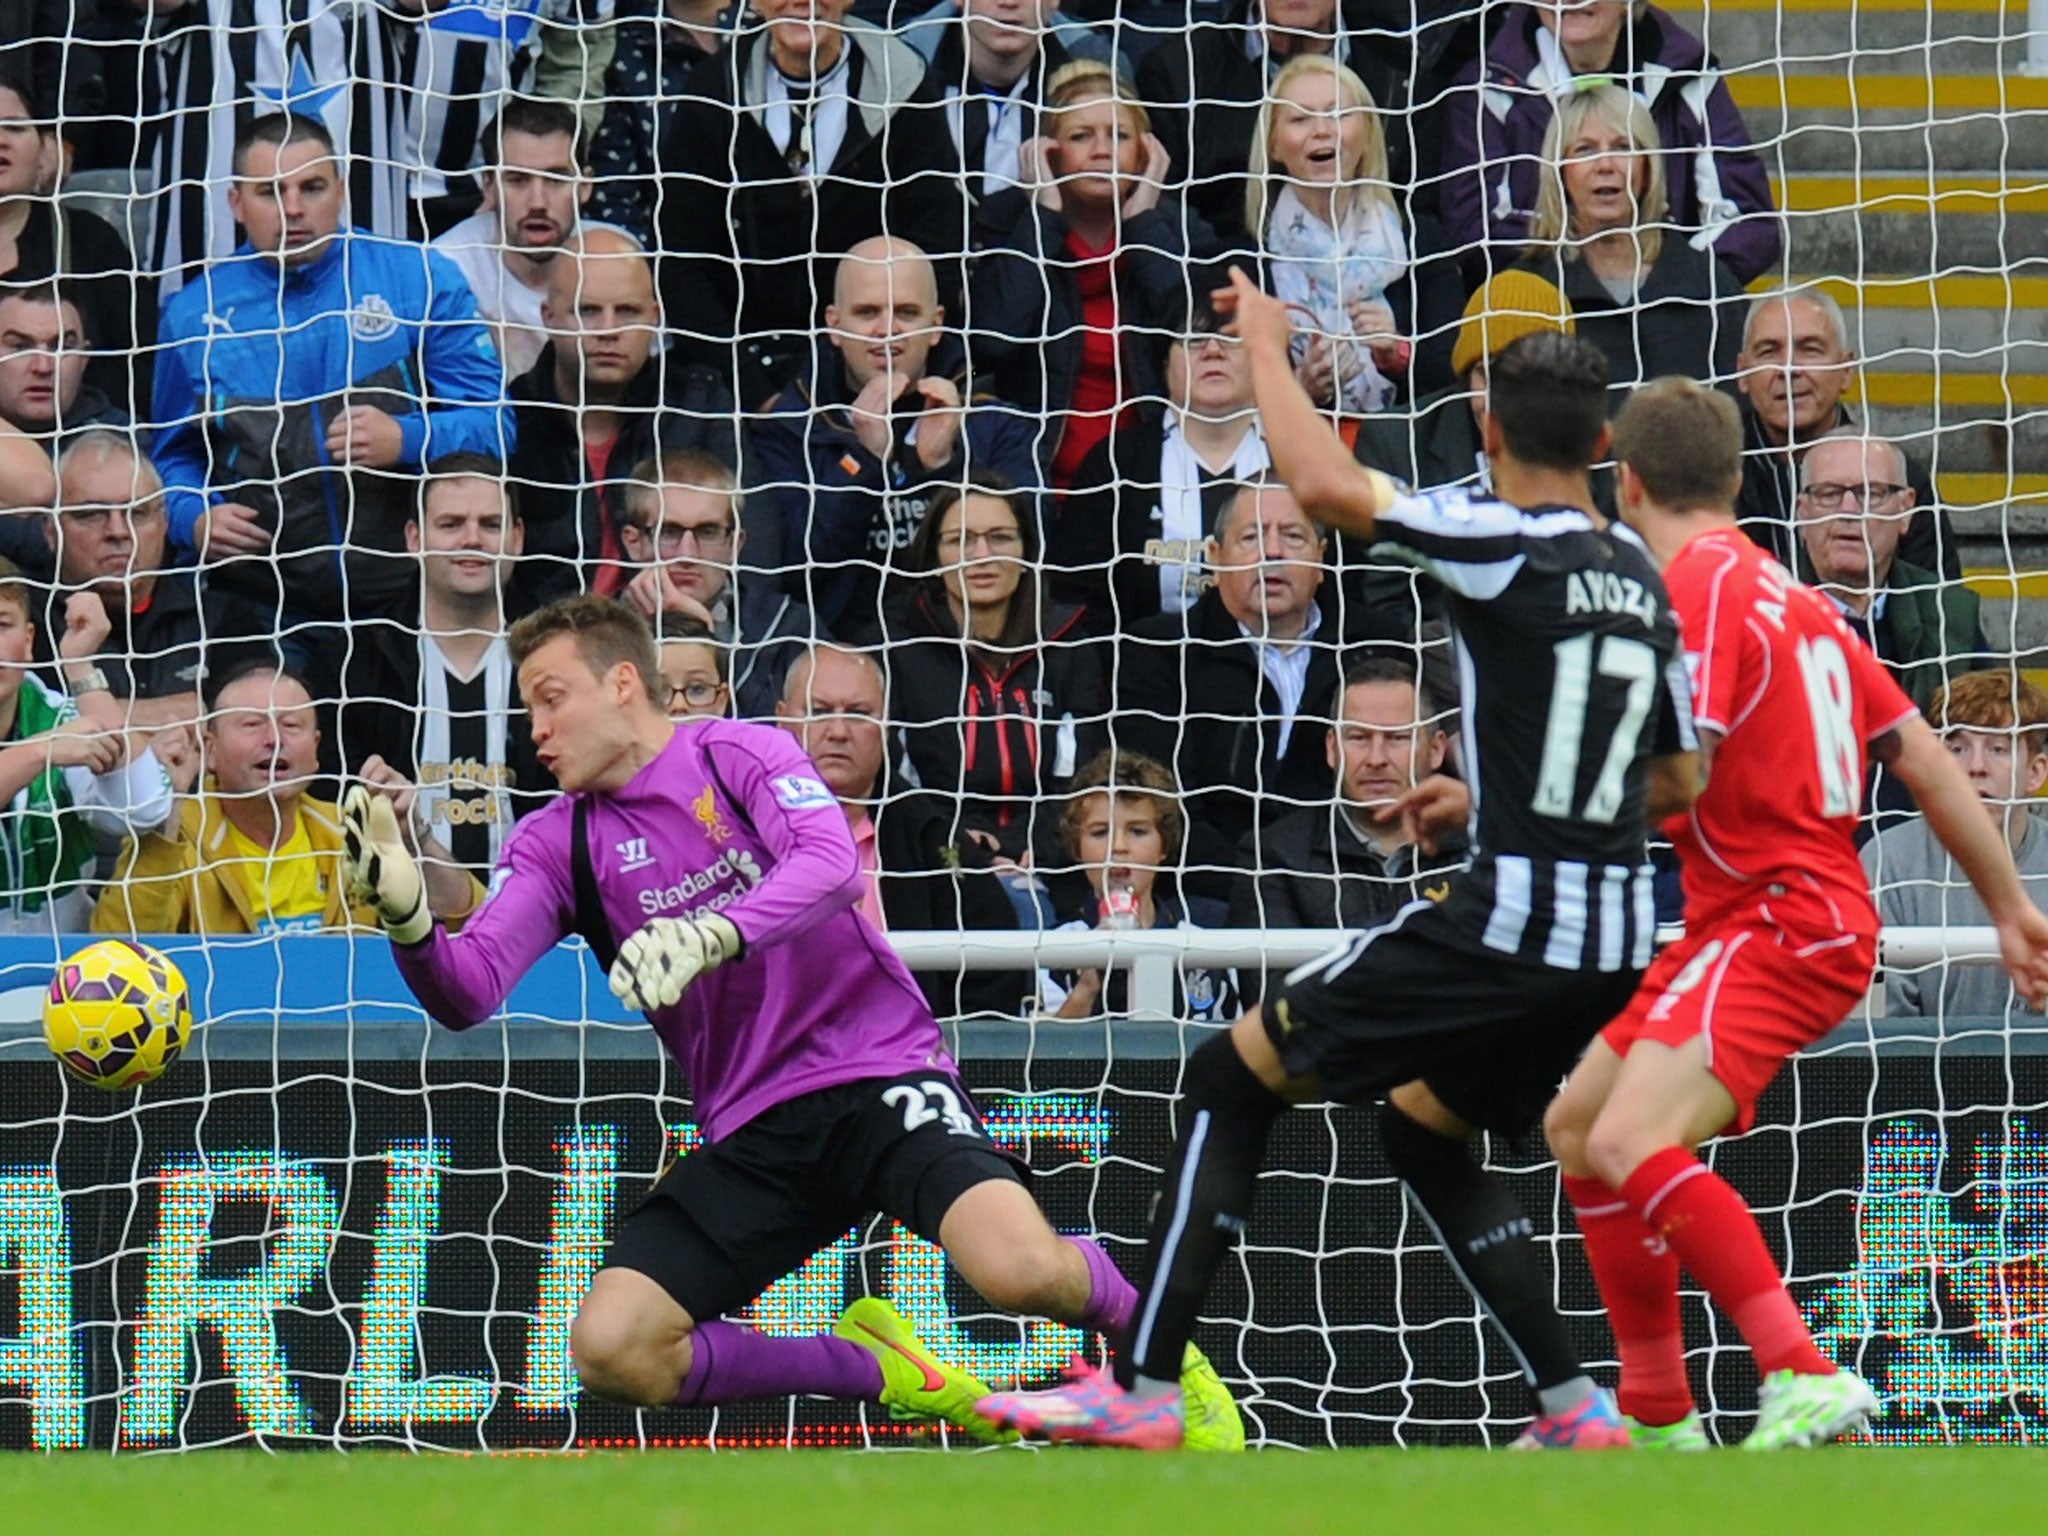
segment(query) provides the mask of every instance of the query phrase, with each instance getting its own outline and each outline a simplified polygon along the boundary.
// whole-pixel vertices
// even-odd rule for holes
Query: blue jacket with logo
[[[349,230],[312,263],[286,269],[246,248],[211,267],[167,302],[162,318],[152,413],[159,429],[153,459],[165,483],[171,535],[179,548],[192,548],[195,522],[210,505],[233,501],[255,509],[275,532],[275,560],[228,560],[209,569],[209,582],[300,612],[335,617],[409,586],[414,577],[402,541],[421,469],[456,451],[507,457],[516,440],[513,414],[505,404],[502,366],[466,281],[449,259],[422,246]],[[399,463],[383,470],[338,465],[326,450],[326,438],[335,416],[357,405],[375,406],[398,420],[404,439]]]

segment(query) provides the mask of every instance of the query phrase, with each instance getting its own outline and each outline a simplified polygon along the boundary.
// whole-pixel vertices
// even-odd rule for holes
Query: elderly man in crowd
[[[1906,691],[1924,710],[1946,679],[1979,664],[1987,650],[1977,594],[1901,557],[1901,538],[1916,506],[1905,455],[1894,443],[1845,429],[1813,443],[1801,461],[1797,511],[1802,575],[1831,596],[1851,627],[1871,645]]]
[[[885,678],[879,665],[867,653],[822,643],[810,648],[790,667],[776,717],[797,738],[847,815],[864,876],[858,910],[882,931],[932,930],[953,932],[1016,928],[1016,911],[990,865],[988,852],[955,831],[953,809],[937,795],[886,788]],[[1031,972],[921,972],[918,980],[939,1017],[988,1012],[1016,1014],[1033,985]]]
[[[1327,799],[1330,777],[1324,742],[1339,681],[1339,649],[1366,638],[1413,644],[1412,626],[1351,604],[1343,628],[1318,600],[1326,578],[1327,536],[1281,483],[1264,479],[1243,485],[1218,514],[1208,551],[1216,582],[1185,614],[1163,613],[1134,627],[1123,648],[1117,679],[1115,743],[1172,767],[1184,793],[1189,829],[1188,887],[1227,900],[1238,847],[1256,824]]]
[[[1800,461],[1814,441],[1860,424],[1842,400],[1858,379],[1859,360],[1851,345],[1849,317],[1825,289],[1810,287],[1759,294],[1749,305],[1737,371],[1745,438],[1744,475],[1737,505],[1738,519],[1750,537],[1792,565]],[[1957,580],[1961,575],[1958,545],[1946,514],[1938,507],[1929,473],[1920,461],[1905,454],[1902,482],[1914,493],[1914,510],[1900,538],[1900,554],[1910,563]]]
[[[38,659],[55,667],[82,714],[109,729],[150,732],[157,755],[180,791],[189,789],[196,775],[202,628],[194,572],[171,564],[167,552],[168,522],[161,480],[149,460],[126,433],[96,428],[71,441],[58,458],[58,505],[43,525],[55,578],[37,628]]]
[[[129,935],[163,933],[264,934],[376,925],[371,909],[354,902],[343,880],[341,830],[335,805],[307,793],[315,774],[320,738],[312,697],[303,680],[267,657],[252,654],[224,668],[208,685],[205,757],[209,777],[199,793],[182,798],[169,825],[129,841],[92,917],[94,932]],[[483,900],[483,888],[418,827],[410,785],[388,774],[379,783],[394,799],[423,859],[428,903],[435,915],[454,926]]]

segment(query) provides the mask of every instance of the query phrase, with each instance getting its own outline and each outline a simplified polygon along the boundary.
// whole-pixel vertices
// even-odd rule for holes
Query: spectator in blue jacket
[[[505,458],[515,437],[498,358],[467,284],[450,260],[419,245],[379,237],[345,226],[343,172],[328,130],[307,117],[279,114],[255,120],[236,140],[230,202],[248,240],[233,256],[213,264],[165,306],[154,392],[155,463],[164,481],[173,542],[199,555],[209,629],[218,636],[283,636],[289,655],[331,683],[333,662],[318,627],[382,613],[416,578],[403,538],[417,477],[427,463],[460,451]]]
[[[1543,140],[1557,106],[1593,77],[1625,87],[1646,104],[1662,145],[1669,188],[1669,221],[1702,251],[1720,259],[1745,284],[1776,267],[1783,239],[1766,170],[1714,58],[1674,16],[1644,0],[1591,0],[1587,3],[1511,5],[1477,60],[1459,75],[1443,107],[1441,222],[1451,247],[1465,251],[1468,282],[1475,286],[1494,268],[1514,265],[1529,239],[1543,167]]]
[[[832,303],[825,312],[829,344],[820,347],[811,375],[785,387],[753,429],[748,467],[755,501],[779,509],[790,586],[831,633],[862,633],[876,626],[882,576],[895,569],[938,490],[996,472],[1034,498],[1039,484],[1032,420],[1002,403],[966,400],[959,383],[931,365],[945,323],[932,263],[916,245],[879,236],[854,246],[837,265]]]

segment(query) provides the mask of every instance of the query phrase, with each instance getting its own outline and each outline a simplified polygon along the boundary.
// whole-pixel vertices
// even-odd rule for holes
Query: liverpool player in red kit
[[[1678,1300],[1679,1270],[1688,1270],[1739,1328],[1762,1374],[1759,1423],[1745,1444],[1754,1450],[1823,1444],[1865,1423],[1878,1406],[1870,1387],[1820,1354],[1743,1200],[1694,1155],[1703,1140],[1753,1123],[1757,1100],[1788,1056],[1832,1030],[1867,990],[1880,926],[1853,841],[1869,758],[1884,762],[1905,784],[1992,914],[2007,971],[2026,997],[2048,993],[2048,921],[2026,898],[2008,851],[1950,753],[1825,595],[1800,585],[1735,527],[1743,434],[1726,397],[1685,379],[1662,379],[1637,393],[1616,422],[1619,510],[1656,556],[1680,617],[1708,786],[1690,812],[1665,824],[1682,857],[1686,936],[1657,957],[1630,1006],[1602,1031],[1545,1119],[1621,1351],[1620,1406],[1641,1446],[1695,1449],[1707,1444],[1687,1381]]]

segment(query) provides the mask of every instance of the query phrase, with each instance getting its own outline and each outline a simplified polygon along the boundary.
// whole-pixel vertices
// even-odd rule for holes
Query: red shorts
[[[1735,913],[1665,949],[1656,958],[1629,1005],[1599,1036],[1622,1057],[1638,1039],[1678,1047],[1703,1038],[1708,1068],[1737,1102],[1737,1128],[1746,1131],[1754,1122],[1757,1102],[1787,1058],[1834,1029],[1867,992],[1876,959],[1875,930],[1843,932],[1837,905],[1778,887],[1747,913]]]

